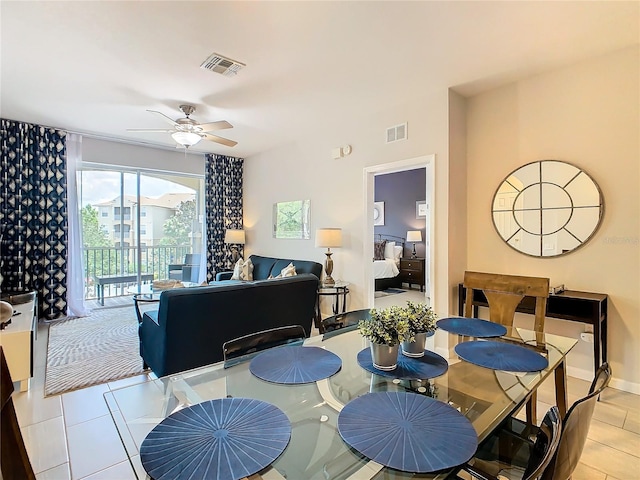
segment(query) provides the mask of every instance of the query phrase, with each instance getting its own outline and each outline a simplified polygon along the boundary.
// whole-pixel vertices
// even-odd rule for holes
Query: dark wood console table
[[[566,290],[562,293],[549,295],[547,302],[546,317],[555,318],[588,324],[593,326],[594,334],[594,366],[596,371],[602,362],[607,362],[607,302],[608,296],[604,294]],[[489,307],[484,293],[480,290],[473,290],[473,311],[474,317],[478,317],[479,306]],[[535,298],[526,296],[521,302],[516,311],[521,313],[534,314],[535,308]],[[462,284],[458,285],[458,302],[459,316],[464,316],[464,307],[466,291]]]

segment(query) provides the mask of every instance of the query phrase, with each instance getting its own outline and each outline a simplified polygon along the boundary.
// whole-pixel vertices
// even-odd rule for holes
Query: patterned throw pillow
[[[290,264],[283,269],[282,268],[281,272],[275,277],[271,275],[267,278],[269,279],[276,279],[286,277],[296,276],[297,274],[295,267],[291,262]]]
[[[280,274],[279,276],[283,277],[287,277],[296,276],[297,274],[295,267],[292,262],[290,264],[283,269],[282,269]]]
[[[244,280],[248,281],[253,280],[253,265],[250,259],[243,261],[243,259],[239,259],[235,265],[231,280]]]
[[[387,242],[388,241],[384,240],[380,242],[374,242],[374,260],[384,260],[384,256],[385,248]]]

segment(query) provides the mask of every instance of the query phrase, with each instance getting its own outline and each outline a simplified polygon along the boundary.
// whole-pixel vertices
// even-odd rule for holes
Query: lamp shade
[[[224,241],[228,244],[245,244],[245,234],[244,230],[234,229],[227,229],[225,233],[225,237]]]
[[[421,242],[422,238],[421,231],[417,230],[412,230],[414,231],[407,231],[407,239],[406,237],[407,242]]]
[[[200,141],[202,137],[196,133],[192,132],[186,132],[178,131],[171,134],[172,138],[179,144],[188,147],[196,144]]]
[[[342,246],[342,230],[339,228],[322,228],[316,230],[315,243],[315,247],[324,247],[329,248]]]

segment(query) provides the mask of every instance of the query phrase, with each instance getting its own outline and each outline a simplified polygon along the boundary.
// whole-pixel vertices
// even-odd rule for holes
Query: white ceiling
[[[126,128],[166,128],[167,124],[145,110],[158,110],[173,118],[183,117],[177,106],[186,102],[198,107],[193,117],[201,123],[225,119],[236,127],[218,133],[240,143],[232,148],[202,141],[193,150],[245,157],[295,140],[296,136],[332,121],[336,116],[348,122],[418,98],[430,92],[453,88],[466,96],[531,75],[639,43],[640,2],[588,1],[430,2],[243,2],[132,1],[36,2],[0,1],[1,41],[0,116],[80,132],[163,145],[176,145],[167,133],[127,133]],[[200,65],[213,51],[247,64],[236,77],[227,77],[200,69]]]

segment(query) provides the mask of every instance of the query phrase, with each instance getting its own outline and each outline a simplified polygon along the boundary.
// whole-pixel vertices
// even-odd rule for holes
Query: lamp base
[[[412,254],[411,258],[414,259],[418,258],[417,257],[415,245],[415,243],[413,243],[413,247]]]
[[[323,285],[331,286],[335,284],[335,280],[332,278],[331,274],[333,270],[333,261],[331,257],[332,253],[329,249],[326,253],[325,270],[325,278],[323,282],[322,281]]]

